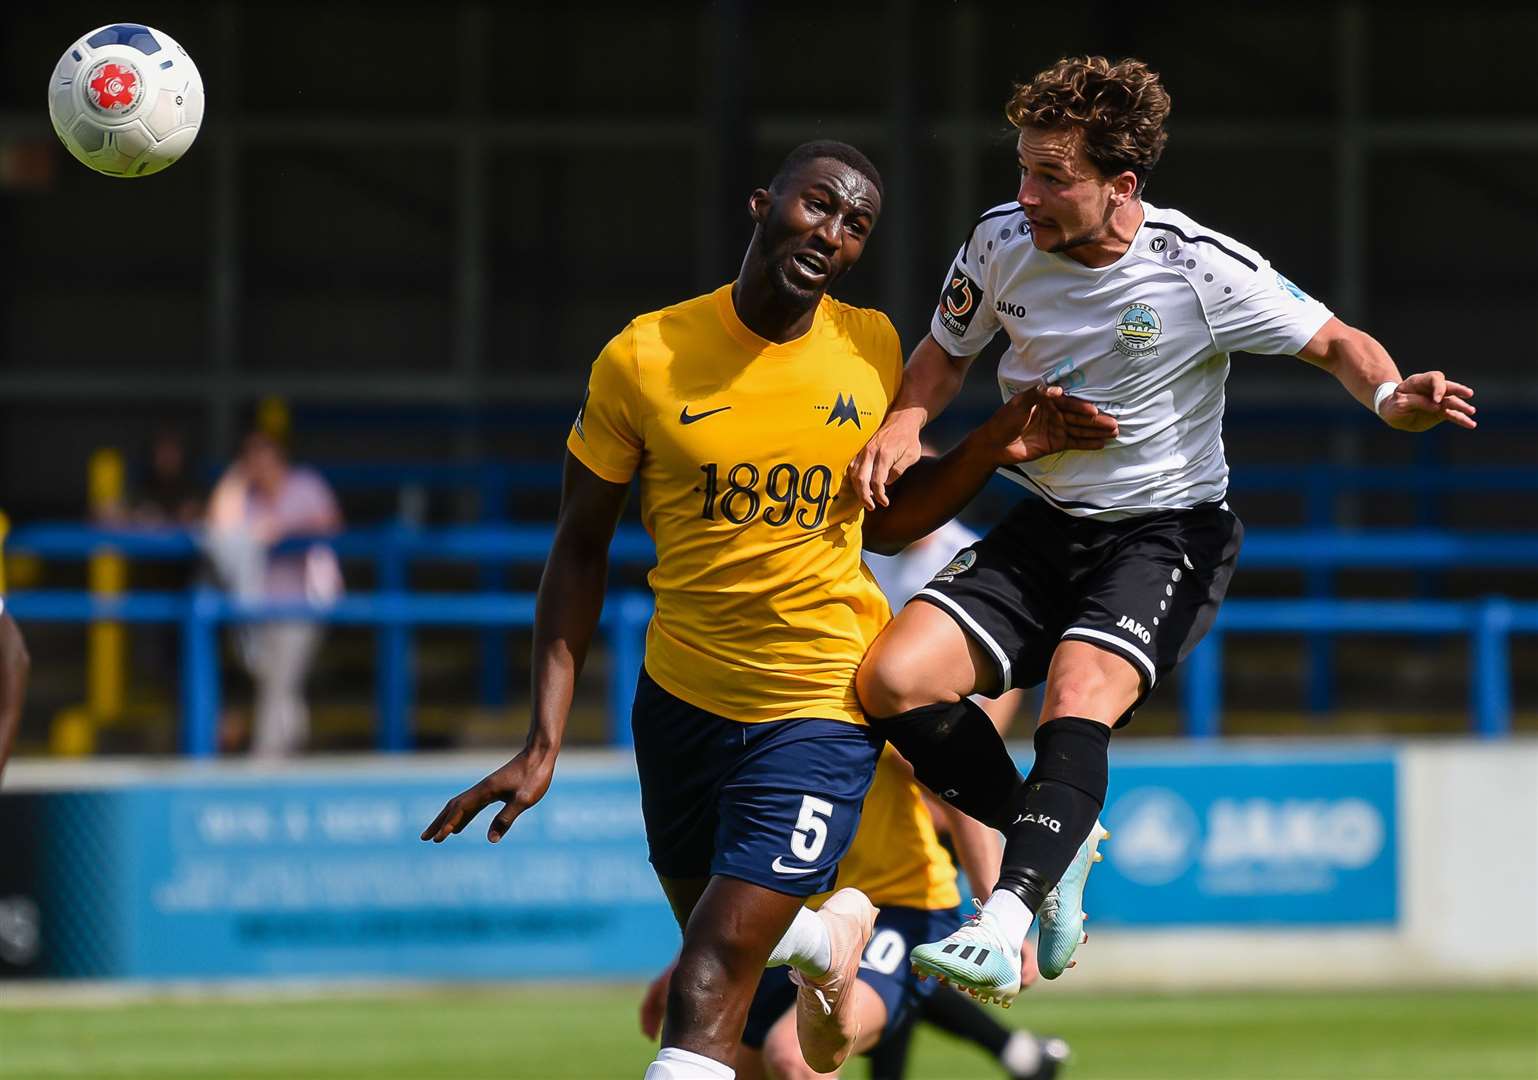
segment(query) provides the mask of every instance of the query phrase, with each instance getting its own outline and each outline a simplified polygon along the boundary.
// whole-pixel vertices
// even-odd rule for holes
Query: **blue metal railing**
[[[99,620],[180,624],[182,636],[182,748],[194,757],[213,754],[220,696],[217,630],[223,624],[294,618],[379,628],[385,645],[379,656],[377,744],[381,750],[400,751],[412,747],[411,707],[413,698],[411,629],[420,625],[517,627],[532,625],[535,599],[531,594],[422,595],[370,594],[349,596],[328,607],[237,601],[209,589],[181,593],[143,592],[105,600],[83,592],[40,590],[15,592],[7,598],[8,609],[21,620],[81,622]],[[1220,732],[1223,639],[1234,633],[1284,633],[1326,629],[1334,633],[1470,635],[1473,655],[1470,709],[1473,730],[1486,738],[1506,734],[1511,726],[1509,637],[1514,633],[1538,633],[1538,602],[1518,603],[1496,598],[1476,602],[1259,600],[1235,599],[1224,605],[1215,627],[1185,662],[1181,692],[1185,731],[1195,737],[1214,737]],[[599,627],[610,649],[607,697],[613,742],[628,745],[630,698],[641,666],[645,631],[653,607],[649,596],[635,590],[610,594]]]
[[[1487,738],[1510,733],[1512,717],[1509,639],[1512,633],[1538,633],[1538,602],[1515,603],[1499,596],[1473,602],[1425,601],[1259,600],[1238,598],[1225,602],[1213,628],[1185,661],[1182,672],[1181,697],[1186,733],[1195,737],[1216,737],[1221,727],[1222,654],[1226,636],[1237,633],[1306,633],[1310,632],[1470,636],[1473,668],[1470,684],[1470,712],[1473,730]]]
[[[554,533],[549,526],[481,525],[432,530],[390,525],[347,532],[328,540],[341,556],[374,561],[378,593],[346,597],[332,609],[303,612],[330,621],[375,626],[380,746],[399,750],[410,743],[410,704],[414,696],[412,627],[424,623],[503,629],[532,623],[532,598],[513,594],[419,595],[409,591],[409,566],[418,560],[537,564],[547,556]],[[1341,633],[1471,634],[1474,646],[1473,719],[1476,730],[1489,734],[1510,729],[1509,634],[1533,632],[1535,606],[1496,599],[1479,602],[1417,601],[1386,603],[1313,598],[1298,600],[1228,600],[1211,635],[1188,659],[1182,700],[1188,731],[1199,736],[1219,730],[1222,639],[1229,633],[1292,632],[1331,637]],[[1425,530],[1387,530],[1347,533],[1306,529],[1256,531],[1246,542],[1240,561],[1247,567],[1329,572],[1346,567],[1409,569],[1538,567],[1538,536],[1522,534],[1464,534]],[[177,594],[136,593],[107,607],[87,594],[15,592],[9,601],[17,616],[79,620],[100,618],[181,623],[186,634],[189,673],[184,674],[183,704],[195,732],[200,732],[209,693],[218,701],[212,628],[221,623],[271,617],[275,609],[241,605],[213,593]],[[72,524],[26,526],[13,532],[10,548],[53,557],[82,558],[104,548],[142,559],[187,559],[199,551],[195,534],[178,531],[113,531]],[[606,630],[618,670],[639,671],[642,627],[651,603],[642,593],[621,593],[606,611]],[[626,526],[618,530],[610,554],[616,564],[650,565],[656,556],[651,539],[642,529]],[[615,717],[626,715],[633,674],[609,686]]]
[[[384,751],[410,750],[413,738],[410,716],[414,696],[412,631],[416,626],[525,627],[533,625],[535,596],[525,593],[447,595],[395,594],[353,594],[325,606],[296,603],[243,602],[205,587],[184,592],[139,592],[108,599],[77,591],[27,590],[11,593],[6,600],[7,611],[19,620],[77,622],[102,620],[179,625],[181,633],[181,747],[193,757],[214,754],[220,702],[218,632],[221,625],[283,619],[318,621],[336,625],[373,626],[380,631],[376,693],[377,714],[376,745]],[[641,668],[645,629],[653,608],[649,594],[625,589],[608,595],[599,629],[608,646],[610,659],[607,698],[612,742],[628,746],[630,698]]]

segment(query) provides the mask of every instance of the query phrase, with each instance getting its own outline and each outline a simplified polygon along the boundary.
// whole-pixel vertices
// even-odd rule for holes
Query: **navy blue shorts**
[[[831,719],[799,719],[749,724],[725,719],[686,703],[659,687],[643,669],[637,686],[632,722],[650,861],[661,878],[688,879],[722,875],[744,880],[787,895],[810,896],[832,888],[840,861],[851,844],[884,741],[868,727]]]
[[[909,964],[909,952],[915,945],[939,940],[957,929],[964,922],[959,908],[936,911],[891,906],[880,909],[873,934],[862,960],[858,978],[875,990],[887,1007],[887,1020],[877,1046],[915,1021],[920,1003],[938,987],[937,980],[920,981]],[[794,1005],[797,988],[790,980],[788,966],[767,969],[751,1003],[741,1042],[750,1048],[761,1049],[772,1026]]]

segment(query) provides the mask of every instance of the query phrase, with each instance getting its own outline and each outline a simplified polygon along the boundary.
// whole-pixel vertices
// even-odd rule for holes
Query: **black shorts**
[[[712,714],[666,692],[643,669],[638,680],[632,723],[644,821],[651,863],[662,878],[689,879],[722,875],[741,879],[781,893],[808,897],[833,887],[839,863],[850,847],[884,742],[870,727],[842,720],[811,718],[744,724]]]
[[[1124,657],[1142,674],[1142,693],[1117,725],[1125,724],[1156,683],[1183,659],[1211,626],[1232,576],[1244,531],[1238,518],[1223,504],[1211,503],[1184,510],[1164,511],[1110,523],[1069,516],[1039,500],[1026,499],[976,545],[963,551],[914,597],[948,612],[994,659],[998,676],[995,693],[1042,682],[1060,640],[1083,640]]]

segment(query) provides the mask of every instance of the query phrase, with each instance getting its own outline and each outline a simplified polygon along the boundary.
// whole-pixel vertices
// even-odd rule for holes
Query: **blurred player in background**
[[[876,913],[857,890],[843,889],[813,914],[802,902],[830,887],[855,830],[882,744],[865,723],[853,687],[859,662],[890,611],[861,562],[862,507],[839,488],[845,469],[896,392],[903,364],[897,335],[886,316],[828,299],[828,288],[857,263],[881,210],[881,177],[862,153],[846,144],[820,141],[792,150],[767,188],[753,191],[747,207],[755,229],[736,281],[713,293],[634,320],[600,353],[570,436],[556,535],[540,586],[534,633],[533,719],[524,751],[449,803],[421,835],[442,842],[492,802],[504,803],[487,832],[493,843],[549,788],[576,680],[597,623],[606,587],[607,551],[631,481],[640,476],[643,521],[657,543],[658,563],[648,578],[657,601],[631,719],[650,857],[685,937],[669,993],[661,1048],[646,1080],[729,1079],[750,1002],[767,960],[796,966],[809,999],[845,1028],[851,984]],[[1071,446],[1102,446],[1105,434],[1096,409],[1038,392],[1011,402],[952,466],[969,472]],[[811,1065],[829,1072],[843,1057],[813,1053]]]
[[[1417,432],[1444,421],[1472,429],[1472,390],[1434,371],[1403,378],[1383,347],[1276,273],[1260,254],[1180,214],[1143,202],[1143,186],[1163,151],[1170,101],[1157,75],[1139,60],[1063,59],[1016,90],[1005,111],[1017,129],[1020,178],[1016,199],[982,213],[948,273],[929,334],[910,357],[898,401],[849,471],[855,490],[868,507],[884,505],[888,486],[919,460],[919,432],[956,394],[973,359],[1001,328],[1011,341],[997,372],[1004,396],[1047,382],[1094,401],[1118,422],[1118,437],[1100,454],[1062,454],[1000,470],[1034,494],[979,543],[965,550],[905,607],[874,646],[859,674],[859,695],[874,725],[898,747],[930,789],[1007,834],[1002,875],[978,919],[941,941],[914,949],[915,963],[988,999],[1008,1002],[1018,990],[1016,954],[1034,916],[1039,919],[1038,957],[1043,976],[1061,975],[1083,937],[1083,884],[1101,838],[1110,736],[1210,627],[1233,572],[1243,530],[1225,500],[1228,474],[1220,433],[1230,352],[1296,355],[1332,373],[1359,402],[1392,427]],[[1046,680],[1032,773],[1022,781],[989,718],[970,699]]]
[[[781,966],[764,972],[751,1005],[736,1061],[738,1080],[808,1080],[821,1075],[807,1065],[803,1047],[812,1047],[812,1057],[869,1055],[871,1080],[902,1080],[912,1028],[919,1019],[929,1020],[935,1005],[944,1030],[978,1043],[996,1057],[1011,1080],[1052,1080],[1069,1051],[1065,1043],[1003,1028],[959,992],[919,978],[908,961],[909,948],[935,934],[948,932],[962,923],[955,865],[937,835],[928,804],[907,763],[888,746],[880,758],[853,844],[839,867],[836,887],[860,889],[879,909],[873,933],[861,959],[844,1024],[796,993],[795,976]],[[985,889],[997,874],[999,848],[995,838],[978,848],[976,841],[991,830],[963,821],[956,845]],[[672,966],[649,985],[641,1007],[641,1027],[650,1039],[658,1036]],[[1022,981],[1028,985],[1036,976],[1034,956],[1028,946],[1022,958]],[[807,906],[816,909],[826,897],[814,897]],[[827,1048],[846,1047],[840,1054]]]
[[[19,727],[30,667],[30,659],[23,636],[13,619],[4,609],[4,600],[0,597],[0,781],[13,748]]]

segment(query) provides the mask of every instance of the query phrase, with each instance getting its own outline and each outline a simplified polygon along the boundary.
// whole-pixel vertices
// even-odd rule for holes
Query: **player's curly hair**
[[[1065,57],[1016,89],[1005,106],[1005,115],[1014,127],[1045,129],[1067,127],[1082,129],[1087,157],[1105,177],[1129,170],[1137,176],[1139,193],[1168,141],[1165,126],[1172,105],[1157,73],[1141,60],[1127,58],[1114,63],[1103,56]]]

